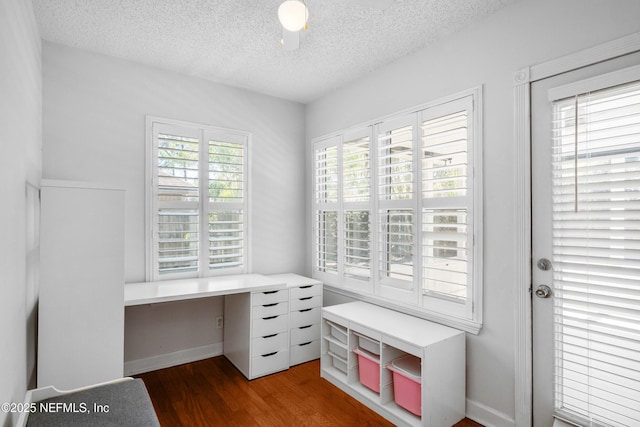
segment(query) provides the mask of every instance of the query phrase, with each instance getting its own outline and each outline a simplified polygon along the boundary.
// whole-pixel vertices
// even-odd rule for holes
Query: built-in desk
[[[125,284],[124,306],[132,306],[220,296],[225,296],[224,355],[249,379],[288,369],[289,365],[289,292],[286,280],[255,274],[223,276]]]
[[[131,306],[167,302],[236,294],[241,293],[270,291],[288,288],[285,281],[258,274],[246,274],[242,275],[236,275],[149,282],[129,283],[124,286],[124,306]]]

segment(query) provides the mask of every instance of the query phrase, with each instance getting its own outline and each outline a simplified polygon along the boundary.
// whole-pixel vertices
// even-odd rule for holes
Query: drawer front
[[[292,299],[296,299],[311,296],[321,296],[323,289],[322,284],[315,284],[313,285],[304,285],[297,287],[290,288],[290,294]]]
[[[259,305],[252,307],[252,318],[263,318],[288,313],[288,302],[275,302],[270,304]]]
[[[319,339],[320,337],[320,323],[309,325],[301,327],[292,328],[290,331],[290,341],[292,346],[298,344]]]
[[[268,335],[264,337],[257,337],[252,339],[252,347],[251,352],[252,356],[259,356],[270,353],[287,349],[288,345],[289,337],[287,332],[283,332],[276,334]]]
[[[297,345],[292,345],[290,349],[290,364],[294,365],[306,362],[320,358],[320,339],[314,341],[302,343]]]
[[[285,313],[280,315],[263,318],[256,318],[252,319],[252,337],[262,337],[273,334],[288,331],[288,317]]]
[[[289,293],[288,289],[283,289],[279,290],[260,292],[252,292],[251,297],[252,305],[256,306],[274,303],[279,302],[288,301],[289,297]]]
[[[322,296],[309,296],[293,299],[291,299],[291,310],[294,311],[317,307],[321,307],[322,303]]]
[[[289,365],[289,354],[288,350],[281,350],[283,351],[274,352],[259,356],[253,357],[251,359],[251,379],[272,373],[288,369]]]
[[[290,318],[291,328],[309,325],[310,324],[320,323],[321,314],[321,310],[320,306],[315,308],[307,309],[295,311],[290,312],[291,320]]]

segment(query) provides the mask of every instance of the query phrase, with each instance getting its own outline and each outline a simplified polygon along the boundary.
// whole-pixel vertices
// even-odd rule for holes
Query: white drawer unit
[[[289,294],[285,284],[281,289],[228,295],[225,298],[224,354],[247,378],[251,379],[288,369],[289,365]],[[245,315],[250,312],[250,316]]]
[[[447,427],[455,424],[465,417],[465,336],[464,332],[378,306],[359,301],[322,308],[321,329],[321,376],[398,426]],[[396,375],[401,361],[413,359],[415,379],[407,382]]]
[[[294,274],[279,274],[270,277],[286,283],[289,290],[289,337],[290,341],[289,354],[291,366],[320,358],[320,330],[323,287],[321,281]]]

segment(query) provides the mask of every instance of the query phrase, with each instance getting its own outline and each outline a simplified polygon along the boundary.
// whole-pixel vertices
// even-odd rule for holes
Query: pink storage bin
[[[360,383],[377,393],[380,393],[380,368],[379,357],[367,351],[360,348],[356,348],[352,351],[358,356],[359,374]]]
[[[393,378],[394,398],[397,404],[417,416],[421,416],[422,405],[421,398],[421,359],[411,355],[408,355],[394,360],[385,366],[393,373]]]

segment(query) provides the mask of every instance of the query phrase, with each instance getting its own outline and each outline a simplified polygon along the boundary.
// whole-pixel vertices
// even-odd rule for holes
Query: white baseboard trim
[[[466,401],[466,417],[487,427],[515,427],[515,420],[507,415],[476,401],[468,399]]]
[[[212,357],[218,356],[223,354],[223,343],[215,343],[209,345],[177,351],[175,352],[157,355],[142,359],[127,361],[124,364],[124,375],[129,376],[160,369],[201,360]]]

